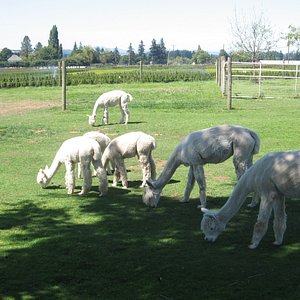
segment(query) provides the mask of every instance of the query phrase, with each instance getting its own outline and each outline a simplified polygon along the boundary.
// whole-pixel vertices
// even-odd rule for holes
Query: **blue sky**
[[[44,45],[48,44],[49,33],[53,25],[57,25],[60,41],[65,49],[72,49],[75,41],[79,44],[111,48],[128,49],[129,43],[136,51],[141,40],[143,40],[147,50],[153,38],[158,42],[163,37],[167,48],[195,50],[199,44],[205,51],[218,51],[224,46],[226,50],[231,50],[231,34],[230,23],[233,19],[236,11],[247,18],[254,10],[259,13],[263,12],[276,33],[287,32],[289,24],[300,28],[300,0],[221,0],[208,1],[195,0],[99,0],[14,0],[12,1],[4,1],[1,5],[0,30],[0,48],[19,49],[24,36],[28,35],[34,47],[39,41]]]

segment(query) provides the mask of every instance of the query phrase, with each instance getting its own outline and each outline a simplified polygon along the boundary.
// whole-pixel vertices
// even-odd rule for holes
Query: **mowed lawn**
[[[156,209],[149,209],[142,203],[141,172],[137,159],[127,159],[125,163],[128,171],[129,188],[111,187],[112,177],[109,177],[110,188],[107,196],[98,199],[96,178],[93,178],[93,189],[87,196],[67,195],[64,185],[64,166],[60,168],[48,188],[42,189],[35,183],[38,169],[51,164],[56,152],[64,140],[92,130],[99,130],[112,138],[130,131],[143,131],[155,137],[158,146],[153,153],[159,175],[175,146],[190,132],[221,124],[235,124],[249,127],[257,132],[261,139],[261,152],[254,157],[254,161],[272,151],[283,151],[300,149],[300,100],[286,97],[281,99],[233,99],[233,111],[227,111],[226,99],[221,97],[219,89],[214,81],[201,82],[107,85],[86,85],[67,88],[67,110],[62,112],[60,104],[61,92],[59,88],[21,88],[0,90],[0,172],[1,179],[0,210],[0,299],[14,299],[159,299],[299,299],[300,291],[300,221],[300,199],[287,199],[288,224],[283,246],[277,247],[273,246],[272,218],[266,235],[256,251],[248,249],[258,210],[248,208],[249,197],[239,212],[229,223],[225,231],[215,243],[206,243],[200,230],[201,213],[198,209],[198,189],[195,185],[189,204],[179,204],[184,191],[188,168],[180,166],[163,192],[159,205]],[[122,89],[132,94],[135,99],[130,104],[131,117],[128,125],[118,125],[120,114],[118,107],[110,108],[110,125],[100,126],[102,111],[98,112],[97,127],[89,127],[86,115],[91,113],[94,103],[100,94],[113,89]],[[233,190],[236,181],[232,159],[221,164],[205,166],[207,182],[208,208],[217,209],[223,205]],[[76,194],[80,191],[82,179],[77,179]],[[19,105],[19,109],[9,110],[8,105]]]

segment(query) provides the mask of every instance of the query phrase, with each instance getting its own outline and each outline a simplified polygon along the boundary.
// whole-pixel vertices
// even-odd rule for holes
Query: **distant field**
[[[127,159],[125,163],[128,171],[129,189],[110,187],[107,196],[98,199],[96,178],[89,196],[67,195],[64,186],[64,167],[58,171],[49,187],[42,190],[36,183],[36,176],[39,168],[51,163],[57,150],[63,141],[91,130],[99,130],[112,138],[130,131],[143,131],[155,137],[158,147],[152,152],[159,174],[177,144],[192,131],[222,124],[237,124],[251,128],[259,134],[261,139],[260,153],[254,156],[254,161],[272,151],[300,150],[300,101],[289,96],[279,99],[233,99],[233,110],[228,112],[226,102],[214,80],[187,82],[101,84],[67,86],[67,110],[63,112],[60,107],[61,91],[60,87],[25,87],[0,89],[0,109],[6,106],[13,106],[15,111],[0,115],[0,168],[1,180],[0,215],[0,298],[5,300],[58,299],[103,299],[107,300],[124,299],[171,299],[176,300],[189,299],[298,299],[300,292],[299,278],[300,270],[297,266],[300,256],[299,218],[300,210],[300,199],[287,199],[288,226],[282,247],[273,247],[272,220],[267,233],[257,250],[253,251],[247,249],[259,208],[249,209],[245,203],[239,212],[229,223],[224,233],[212,244],[204,241],[200,228],[201,213],[196,208],[199,203],[197,186],[193,190],[190,203],[183,205],[179,203],[184,191],[188,168],[180,166],[164,190],[157,209],[149,209],[142,203],[141,172],[137,159]],[[110,124],[105,126],[100,125],[102,110],[98,112],[96,127],[89,127],[86,115],[91,113],[95,100],[102,93],[113,89],[122,89],[132,94],[134,99],[130,104],[131,117],[128,126],[118,124],[120,113],[118,107],[110,108]],[[223,205],[233,190],[236,180],[232,159],[221,164],[205,166],[207,184],[208,208],[217,209]],[[78,179],[76,193],[80,190],[82,179]],[[113,179],[109,176],[110,186]]]

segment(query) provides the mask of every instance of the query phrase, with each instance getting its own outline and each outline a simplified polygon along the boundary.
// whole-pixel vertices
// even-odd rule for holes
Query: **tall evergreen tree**
[[[120,60],[120,55],[119,51],[117,47],[115,47],[114,52],[113,50],[114,56],[115,64],[118,64]]]
[[[165,45],[163,38],[161,38],[159,46],[159,63],[162,64],[166,64],[167,62],[167,53]]]
[[[143,61],[145,60],[145,47],[143,42],[142,39],[138,47],[138,55],[140,60]]]
[[[28,59],[29,55],[33,52],[32,46],[30,38],[26,35],[23,39],[22,43],[21,44],[21,49],[20,56],[25,59]]]
[[[159,59],[159,46],[157,44],[155,39],[153,39],[151,43],[151,46],[149,50],[150,50],[149,57],[152,64],[154,64],[158,63]]]
[[[132,44],[131,42],[127,51],[128,55],[128,64],[130,65],[134,63],[134,58],[135,54],[132,46]]]
[[[55,26],[54,24],[50,32],[48,43],[48,47],[54,49],[55,57],[53,57],[54,59],[61,58],[62,56],[62,45],[59,44],[58,32],[56,24]]]

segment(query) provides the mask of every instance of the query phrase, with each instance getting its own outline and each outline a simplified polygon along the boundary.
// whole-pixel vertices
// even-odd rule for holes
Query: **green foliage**
[[[84,71],[80,71],[80,69],[70,70],[67,75],[67,85],[92,84],[110,84],[125,83],[140,82],[140,74],[138,68],[125,68],[120,70],[118,68],[114,69],[109,69],[99,72],[96,70],[88,71],[84,69]],[[3,71],[0,72],[0,88],[10,88],[24,86],[51,86],[58,85],[59,81],[57,70],[50,68],[50,70],[33,70],[23,71],[25,70]],[[208,72],[205,68],[181,67],[177,68],[173,67],[151,68],[144,68],[143,75],[143,82],[162,82],[183,81],[208,80],[212,78],[212,73]],[[92,55],[85,46],[83,49],[78,51],[86,52],[87,60],[89,54]],[[76,58],[76,53],[72,57]]]

